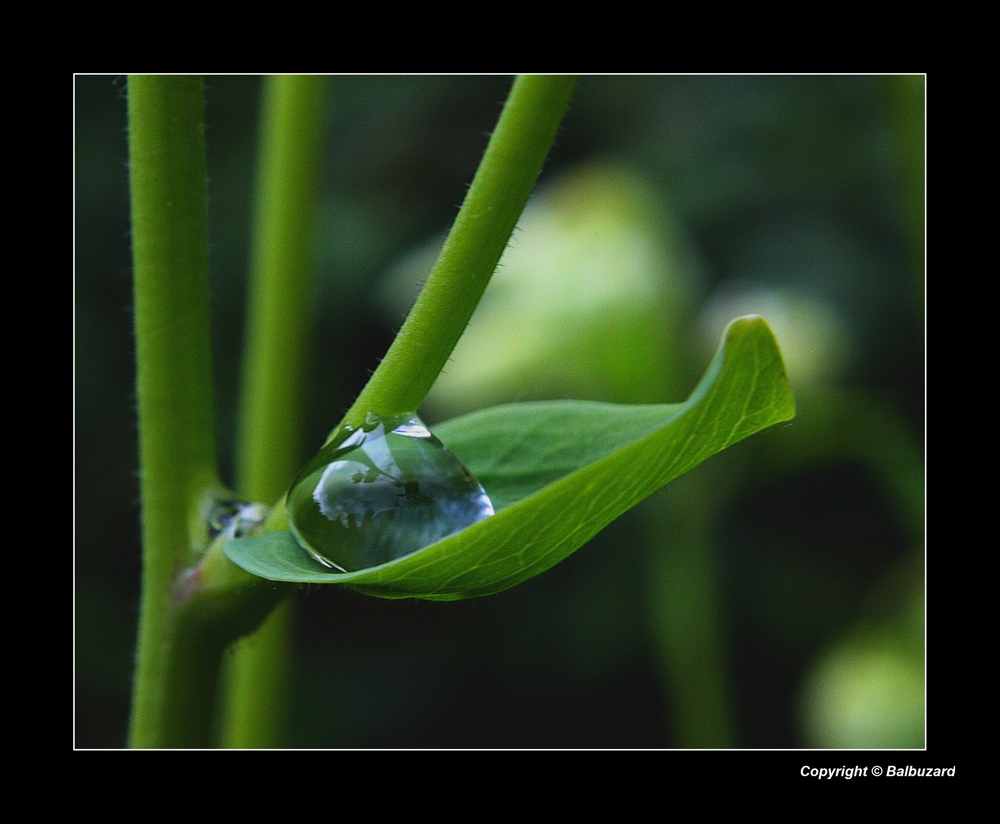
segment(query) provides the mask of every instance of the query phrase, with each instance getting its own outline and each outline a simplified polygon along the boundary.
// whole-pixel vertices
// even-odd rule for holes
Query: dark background
[[[717,598],[735,747],[922,746],[924,322],[923,315],[923,76],[676,76],[583,76],[541,181],[542,190],[598,163],[628,170],[669,220],[672,248],[685,263],[686,301],[669,309],[679,348],[649,355],[679,390],[642,400],[681,401],[711,356],[699,337],[713,306],[787,313],[788,327],[774,320],[800,406],[797,419],[728,450],[617,522],[560,566],[515,589],[486,599],[446,604],[383,601],[332,588],[305,589],[297,599],[295,670],[288,744],[292,747],[540,747],[635,748],[680,746],[676,697],[687,677],[662,657],[662,621],[683,620],[684,605],[658,601],[655,572],[674,544],[649,525],[675,526],[680,546],[691,500],[709,501],[708,542]],[[121,748],[126,736],[140,569],[124,77],[75,77],[76,289],[75,746],[82,748]],[[318,446],[362,386],[400,323],[385,297],[402,258],[448,230],[510,86],[509,76],[336,76],[332,78],[319,253],[320,303],[305,442]],[[222,472],[230,473],[260,86],[258,76],[208,76],[206,98],[218,432]],[[564,396],[567,389],[540,383],[510,396]],[[607,397],[602,386],[581,380],[572,396]],[[790,363],[809,343],[818,348],[805,367]],[[602,373],[628,357],[609,345],[610,366],[594,365]]]

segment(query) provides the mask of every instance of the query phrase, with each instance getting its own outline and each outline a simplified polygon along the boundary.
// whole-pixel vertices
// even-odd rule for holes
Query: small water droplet
[[[286,503],[289,524],[299,543],[318,561],[327,567],[345,572],[363,569],[406,556],[494,514],[494,506],[480,484],[414,413],[383,419],[369,412],[363,426],[324,446],[304,468],[292,486]]]
[[[263,504],[230,499],[216,502],[209,513],[208,518],[209,535],[213,539],[224,532],[227,539],[247,537],[264,521],[269,513],[268,507]]]

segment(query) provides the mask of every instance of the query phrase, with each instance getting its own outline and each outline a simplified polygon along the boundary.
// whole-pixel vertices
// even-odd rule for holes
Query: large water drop
[[[290,527],[300,544],[318,561],[329,568],[346,572],[360,570],[406,556],[494,514],[494,508],[486,492],[455,456],[434,436],[414,412],[386,419],[369,414],[363,427],[348,432],[345,438],[328,443],[304,468],[288,492],[287,511]]]

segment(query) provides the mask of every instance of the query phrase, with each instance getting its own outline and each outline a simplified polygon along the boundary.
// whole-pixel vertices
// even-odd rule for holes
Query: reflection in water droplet
[[[369,413],[362,428],[349,432],[345,438],[326,445],[304,468],[288,493],[287,511],[289,524],[299,543],[321,564],[342,571],[353,571],[381,564],[412,553],[494,514],[493,504],[479,483],[413,412],[384,420]]]

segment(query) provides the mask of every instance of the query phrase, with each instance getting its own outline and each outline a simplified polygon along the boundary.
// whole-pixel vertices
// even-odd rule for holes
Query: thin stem
[[[171,741],[200,739],[206,719],[201,710],[215,676],[206,665],[202,640],[177,623],[171,596],[175,577],[204,547],[204,508],[218,486],[213,421],[209,325],[207,207],[202,78],[195,76],[131,76],[128,87],[130,169],[142,511],[143,573],[141,612],[130,739],[134,747],[168,746]]]
[[[647,600],[658,656],[669,701],[676,743],[679,748],[730,748],[738,746],[726,652],[713,527],[727,486],[720,471],[704,465],[696,471],[674,481],[664,497],[646,510],[651,550]],[[663,535],[675,536],[667,546],[662,539]]]
[[[342,422],[356,427],[370,410],[385,416],[416,410],[423,401],[465,329],[495,269],[539,175],[577,81],[573,76],[525,76],[517,77],[478,170],[436,264],[418,300],[382,362]]]
[[[325,76],[276,76],[265,78],[254,233],[251,261],[247,340],[244,355],[240,429],[237,452],[237,488],[241,494],[258,501],[274,501],[282,494],[300,463],[300,425],[308,345],[312,338],[315,232],[319,200],[324,101],[327,85]]]
[[[223,709],[220,745],[225,748],[248,749],[269,749],[282,747],[285,741],[287,722],[292,660],[292,640],[294,625],[294,601],[288,600],[275,608],[253,634],[237,641],[224,668],[224,691],[226,703]]]
[[[237,490],[250,500],[272,502],[280,497],[299,465],[303,391],[307,346],[312,331],[314,230],[318,203],[326,78],[313,76],[272,76],[264,79],[264,86],[258,180],[241,409],[241,422],[236,455]],[[292,613],[291,602],[280,606],[254,635],[237,643],[227,670],[227,703],[221,742],[228,747],[260,748],[280,746],[283,735]]]

